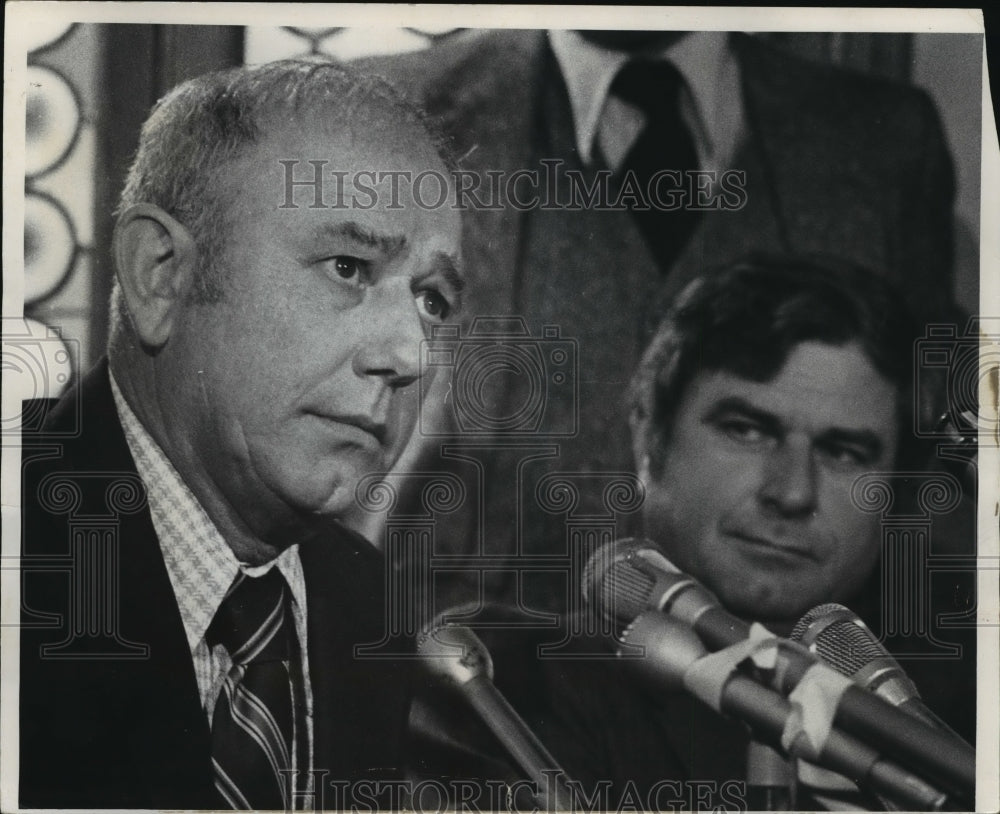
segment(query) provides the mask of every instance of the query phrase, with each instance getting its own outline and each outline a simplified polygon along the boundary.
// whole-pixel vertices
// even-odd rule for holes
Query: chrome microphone
[[[676,568],[652,540],[627,538],[603,546],[592,555],[584,570],[582,588],[585,601],[599,612],[606,620],[623,627],[646,610],[662,611],[692,627],[713,651],[749,636],[750,625],[726,612],[718,599],[707,589],[691,577]]]
[[[950,727],[925,705],[917,688],[897,661],[878,640],[868,626],[850,609],[835,603],[816,606],[801,618],[791,633],[791,639],[799,642],[843,675],[853,678],[861,686],[922,721],[952,735],[967,749],[972,749]]]
[[[539,791],[535,798],[548,810],[573,810],[574,802],[566,774],[527,725],[493,683],[493,663],[489,651],[475,633],[461,625],[433,621],[417,639],[417,652],[430,672],[444,683],[458,690]]]
[[[750,624],[728,612],[709,590],[671,564],[656,544],[647,540],[626,539],[607,544],[594,552],[584,571],[582,588],[585,600],[605,618],[624,628],[648,611],[660,612],[692,629],[711,652],[742,642],[750,636]],[[835,707],[834,724],[922,773],[972,805],[975,778],[975,753],[969,748],[953,749],[955,739],[947,732],[914,717],[858,685],[846,688]],[[811,669],[834,669],[798,642],[780,638],[777,642],[780,667],[771,677],[782,694],[793,690]]]
[[[775,746],[782,745],[789,725],[800,717],[792,703],[779,692],[726,665],[716,665],[705,671],[691,671],[707,653],[704,643],[689,626],[653,609],[641,614],[626,627],[621,636],[623,645],[639,648],[644,657],[627,659],[626,663],[636,675],[647,683],[670,691],[683,688],[700,698],[721,713],[745,722],[757,737]],[[904,809],[918,811],[943,810],[953,803],[948,795],[862,741],[833,727],[818,748],[805,737],[795,737],[781,747],[796,757],[808,756],[834,771],[857,779],[858,783],[892,800],[898,800]]]

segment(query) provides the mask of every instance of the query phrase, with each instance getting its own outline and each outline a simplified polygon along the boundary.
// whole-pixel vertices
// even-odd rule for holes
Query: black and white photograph
[[[981,10],[13,2],[5,5],[0,810],[189,810],[407,812],[995,811],[1000,805],[1000,419],[1000,158]]]

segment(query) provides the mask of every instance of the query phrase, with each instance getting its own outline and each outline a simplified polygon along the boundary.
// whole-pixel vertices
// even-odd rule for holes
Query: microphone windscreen
[[[637,568],[629,562],[619,562],[612,566],[603,584],[602,607],[608,609],[617,620],[632,620],[647,609],[655,579]]]
[[[824,617],[827,613],[842,609],[844,606],[834,603],[830,603],[820,605],[811,609],[797,621],[790,636],[793,640],[802,641],[806,630],[812,626],[814,622]]]
[[[799,620],[792,631],[790,638],[803,644],[811,649],[827,663],[843,675],[853,676],[875,660],[887,657],[888,653],[878,642],[868,628],[864,627],[854,612],[837,603],[828,603],[812,609]]]
[[[587,602],[597,608],[605,620],[627,624],[649,608],[657,580],[654,567],[672,571],[676,570],[660,552],[657,546],[649,540],[626,538],[603,546],[590,557],[585,568],[582,583],[584,597]],[[653,565],[647,559],[653,557]]]

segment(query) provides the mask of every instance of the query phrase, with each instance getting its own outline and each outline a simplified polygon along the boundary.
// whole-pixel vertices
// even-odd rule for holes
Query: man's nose
[[[360,376],[377,376],[393,387],[403,387],[416,381],[420,376],[420,348],[424,337],[423,322],[417,312],[417,305],[408,283],[373,288],[369,293],[371,305],[371,323],[368,338],[364,340],[354,360],[355,373]]]
[[[770,451],[764,469],[759,495],[764,505],[786,516],[798,516],[812,514],[817,502],[817,475],[814,457],[810,445],[786,440]]]

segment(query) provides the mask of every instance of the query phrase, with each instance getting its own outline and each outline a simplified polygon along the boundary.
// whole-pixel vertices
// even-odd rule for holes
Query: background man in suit
[[[292,62],[208,75],[182,85],[158,103],[143,128],[140,147],[121,199],[114,244],[117,275],[109,356],[50,412],[41,437],[24,449],[25,565],[21,669],[20,804],[33,807],[281,808],[309,802],[339,809],[351,801],[331,799],[331,783],[398,776],[409,688],[407,664],[358,658],[354,647],[379,641],[388,611],[382,559],[370,545],[339,524],[361,475],[391,467],[415,425],[420,343],[427,325],[443,321],[459,307],[459,220],[451,207],[418,207],[377,184],[373,173],[448,172],[421,119],[382,83],[334,65]],[[67,559],[70,578],[31,565]],[[317,189],[309,161],[340,188]]]
[[[952,172],[936,114],[926,94],[911,87],[796,59],[750,36],[717,32],[643,32],[493,31],[470,33],[423,52],[373,60],[370,67],[398,83],[443,122],[464,167],[480,174],[528,169],[546,178],[545,160],[559,161],[559,171],[579,171],[588,185],[610,170],[614,187],[632,170],[643,181],[662,168],[686,172],[685,180],[707,178],[704,211],[633,212],[590,206],[519,207],[505,198],[498,207],[469,209],[463,249],[474,283],[469,314],[523,314],[534,337],[548,324],[578,342],[579,390],[576,398],[546,393],[546,423],[558,426],[577,422],[572,438],[525,433],[517,440],[559,443],[559,456],[518,466],[523,450],[495,450],[485,463],[483,533],[473,512],[440,520],[438,535],[443,547],[497,554],[557,554],[566,547],[565,516],[546,513],[535,506],[534,485],[548,470],[583,474],[630,471],[623,393],[667,299],[700,271],[753,251],[835,252],[887,275],[919,309],[950,302]],[[523,375],[497,375],[495,391],[484,391],[482,412],[508,418],[529,402]],[[533,608],[566,601],[562,574],[550,583],[540,577],[525,588]],[[726,171],[737,171],[741,195],[722,208],[718,181]],[[473,467],[439,459],[433,444],[423,464],[452,466],[471,482]],[[605,511],[598,486],[577,509],[580,516]],[[492,586],[503,595],[512,596],[509,586]]]

